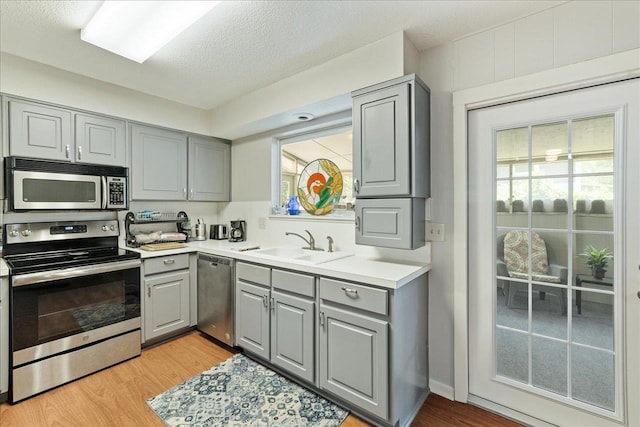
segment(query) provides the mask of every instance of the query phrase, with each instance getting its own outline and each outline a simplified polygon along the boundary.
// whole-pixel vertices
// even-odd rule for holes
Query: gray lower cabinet
[[[254,285],[238,279],[236,283],[236,308],[235,312],[236,336],[236,344],[246,350],[268,361],[270,353],[270,336],[269,297],[270,291],[268,287]]]
[[[356,243],[366,245],[404,249],[415,249],[425,245],[425,199],[415,198],[390,198],[388,199],[357,199],[355,205]]]
[[[8,392],[9,357],[9,286],[7,277],[2,277],[0,280],[0,394]]]
[[[187,196],[187,135],[183,133],[139,124],[130,124],[131,138],[131,200],[186,200]]]
[[[119,166],[126,166],[126,125],[124,120],[85,114],[75,114],[75,160],[79,162]]]
[[[230,165],[231,147],[229,142],[221,139],[191,135],[188,138],[188,148],[189,152],[188,163],[188,181],[189,185],[188,200],[199,201],[230,201]]]
[[[178,254],[147,259],[143,260],[143,272],[144,276],[143,285],[144,298],[143,315],[143,330],[144,342],[189,327],[191,323],[191,284],[189,254]]]
[[[320,304],[321,323],[320,330],[320,387],[335,394],[384,419],[388,416],[387,396],[388,386],[388,322]]]
[[[308,275],[239,262],[236,267],[236,344],[251,353],[262,358],[296,376],[311,383],[315,381],[315,328],[315,278]]]
[[[68,110],[32,103],[9,99],[8,104],[9,151],[11,156],[19,156],[41,158],[56,160],[71,161],[73,157],[72,136],[72,113]]]

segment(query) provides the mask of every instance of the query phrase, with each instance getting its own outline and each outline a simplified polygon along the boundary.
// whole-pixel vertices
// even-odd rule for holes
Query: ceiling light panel
[[[102,48],[134,61],[142,63],[191,25],[207,13],[220,2],[216,1],[112,1],[104,2],[91,20],[81,31],[81,39]]]

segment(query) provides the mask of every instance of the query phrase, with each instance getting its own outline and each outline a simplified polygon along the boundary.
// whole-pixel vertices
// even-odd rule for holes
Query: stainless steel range
[[[5,224],[4,255],[10,270],[11,291],[10,312],[11,372],[9,400],[15,402],[139,355],[141,351],[140,325],[140,261],[138,253],[118,248],[118,220],[99,221]]]

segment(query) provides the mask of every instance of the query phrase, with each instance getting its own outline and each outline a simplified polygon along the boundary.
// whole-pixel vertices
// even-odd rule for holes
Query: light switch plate
[[[444,224],[435,223],[427,222],[426,227],[426,237],[427,241],[445,241],[445,229]]]
[[[264,217],[259,217],[258,220],[258,228],[263,230],[266,229],[266,218]]]

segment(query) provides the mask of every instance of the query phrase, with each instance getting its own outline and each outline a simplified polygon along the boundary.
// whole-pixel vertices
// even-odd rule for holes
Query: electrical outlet
[[[445,241],[445,231],[444,224],[441,224],[428,222],[426,228],[426,235],[427,241]]]
[[[263,230],[266,229],[266,218],[264,217],[259,217],[258,220],[258,228]]]

